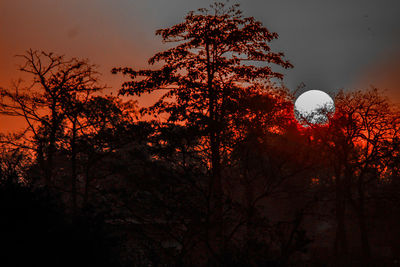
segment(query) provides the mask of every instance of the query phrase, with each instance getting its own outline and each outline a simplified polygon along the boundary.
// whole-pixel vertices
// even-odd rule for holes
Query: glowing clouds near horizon
[[[312,124],[326,124],[331,116],[333,116],[335,109],[334,101],[332,99],[328,94],[322,91],[318,90],[310,90],[300,95],[296,100],[294,106],[294,112],[295,116],[299,123],[305,126]]]

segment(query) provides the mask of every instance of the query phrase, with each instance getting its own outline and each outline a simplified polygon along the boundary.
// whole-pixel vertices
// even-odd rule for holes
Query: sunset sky
[[[317,89],[331,92],[339,88],[366,88],[371,84],[387,90],[400,103],[400,0],[369,0],[333,1],[305,0],[301,1],[289,0],[251,0],[249,1],[230,1],[240,3],[245,16],[253,16],[260,21],[271,31],[277,32],[280,38],[272,43],[272,48],[276,51],[282,51],[295,67],[285,72],[286,76],[284,82],[291,89],[295,89],[301,82],[305,83],[307,89]],[[207,6],[214,1],[195,0],[58,0],[0,0],[0,86],[8,87],[11,81],[22,76],[16,69],[21,60],[13,56],[22,53],[29,48],[50,51],[70,57],[88,58],[92,63],[99,65],[99,70],[104,74],[102,80],[116,92],[121,82],[121,77],[110,74],[111,67],[128,66],[136,68],[146,67],[148,58],[167,47],[154,34],[156,29],[168,27],[181,22],[188,11]],[[0,118],[0,131],[15,129],[18,124],[11,118]],[[146,105],[152,102],[151,97],[145,96],[141,103]]]

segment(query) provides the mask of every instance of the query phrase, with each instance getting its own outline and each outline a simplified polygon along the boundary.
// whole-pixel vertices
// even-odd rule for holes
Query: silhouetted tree
[[[372,202],[378,186],[388,175],[390,171],[388,163],[391,161],[394,150],[392,144],[398,138],[399,120],[399,114],[395,107],[376,89],[371,89],[366,91],[346,92],[339,92],[335,99],[336,107],[336,113],[327,127],[315,126],[316,141],[321,140],[324,147],[331,151],[326,155],[331,158],[333,182],[335,186],[335,207],[337,227],[337,231],[335,244],[337,257],[346,259],[349,255],[348,242],[346,232],[346,215],[351,208],[355,213],[360,233],[360,242],[363,262],[367,264],[371,257],[371,247],[369,239],[368,227],[370,219],[368,214],[371,209],[368,207]]]
[[[158,30],[156,35],[161,35],[164,42],[175,42],[176,46],[165,51],[158,53],[150,59],[148,63],[165,62],[160,70],[142,70],[136,71],[130,68],[123,68],[113,69],[113,73],[120,72],[130,76],[133,80],[123,84],[119,94],[140,95],[144,93],[159,90],[167,90],[160,100],[145,112],[153,114],[168,114],[167,121],[172,123],[183,124],[197,129],[199,135],[206,137],[205,142],[207,149],[205,155],[209,159],[210,169],[210,220],[212,240],[211,251],[216,252],[222,248],[223,202],[223,189],[221,173],[221,161],[224,153],[228,153],[228,148],[235,130],[232,123],[232,118],[238,114],[240,98],[247,94],[260,94],[264,88],[270,86],[271,78],[282,78],[282,74],[272,71],[268,63],[290,68],[291,64],[283,59],[283,54],[272,52],[268,43],[279,36],[275,33],[270,32],[259,22],[251,17],[243,17],[237,5],[227,7],[222,3],[215,3],[208,9],[200,9],[196,12],[191,12],[186,16],[185,21],[169,28]]]
[[[20,56],[26,62],[20,67],[20,71],[25,72],[32,75],[32,84],[27,87],[23,87],[21,83],[16,83],[13,89],[7,89],[1,88],[1,101],[0,112],[5,115],[23,117],[25,120],[27,127],[22,137],[28,141],[28,145],[34,145],[30,148],[35,152],[37,160],[44,174],[45,182],[49,187],[53,182],[54,172],[54,160],[55,154],[64,133],[67,118],[75,117],[76,109],[71,107],[76,106],[71,101],[84,97],[93,92],[100,90],[102,87],[98,85],[98,74],[95,70],[95,67],[84,60],[72,59],[66,59],[62,56],[51,53],[28,50],[25,54]],[[71,124],[77,123],[74,119]],[[72,178],[72,184],[76,178]]]

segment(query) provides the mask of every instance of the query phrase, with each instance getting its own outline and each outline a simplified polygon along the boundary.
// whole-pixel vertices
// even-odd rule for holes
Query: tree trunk
[[[337,226],[336,230],[335,247],[335,257],[339,265],[342,264],[346,264],[348,259],[348,249],[346,229],[345,220],[346,207],[344,182],[342,179],[341,171],[339,169],[336,173],[336,189],[335,187],[336,195],[335,209],[336,211],[336,220]]]
[[[371,255],[371,251],[369,241],[368,232],[365,213],[365,197],[364,180],[362,175],[361,175],[358,180],[358,188],[359,200],[357,210],[357,214],[359,225],[360,235],[362,250],[362,259],[363,263],[368,264],[370,261]]]
[[[39,165],[44,175],[46,180],[45,179],[45,184],[48,185],[48,183],[46,177],[46,163],[44,157],[43,145],[43,141],[39,139],[37,139],[38,144],[37,147],[36,152]]]
[[[210,45],[208,40],[206,37],[206,45],[205,45],[207,61],[207,83],[209,99],[209,121],[208,125],[209,129],[210,146],[211,154],[211,224],[212,229],[210,239],[213,252],[219,256],[223,246],[223,220],[222,216],[223,212],[222,197],[222,184],[221,177],[220,154],[220,134],[217,128],[216,99],[213,82],[213,69],[211,65],[212,64],[210,56]]]
[[[246,236],[247,242],[248,242],[255,239],[254,219],[255,215],[254,195],[254,191],[253,186],[251,182],[247,181],[245,189],[246,209]]]
[[[51,133],[50,134],[49,144],[46,162],[45,176],[46,184],[49,188],[52,185],[53,181],[52,182],[53,174],[53,160],[55,149],[55,142],[56,136],[55,129],[52,129]]]
[[[89,195],[90,181],[89,172],[90,174],[90,169],[89,162],[87,166],[86,165],[85,182],[85,186],[83,200],[83,206],[86,207],[87,207],[89,199]]]
[[[76,187],[77,179],[77,162],[76,157],[77,153],[76,148],[76,120],[73,120],[72,134],[71,143],[71,184],[72,204],[72,213],[76,215],[77,207],[77,185]]]
[[[53,174],[53,159],[55,151],[56,135],[58,129],[57,114],[55,106],[55,101],[53,100],[54,101],[52,105],[51,112],[51,118],[49,144],[46,163],[45,177],[47,186],[51,186],[53,181],[52,182]]]

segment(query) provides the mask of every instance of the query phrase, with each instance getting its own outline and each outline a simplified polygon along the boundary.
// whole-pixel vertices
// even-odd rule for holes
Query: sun
[[[311,124],[318,124],[323,125],[328,123],[329,119],[335,112],[335,107],[334,102],[330,96],[326,93],[322,91],[318,90],[309,90],[300,95],[296,100],[294,106],[294,113],[296,118],[302,126],[308,126]]]

